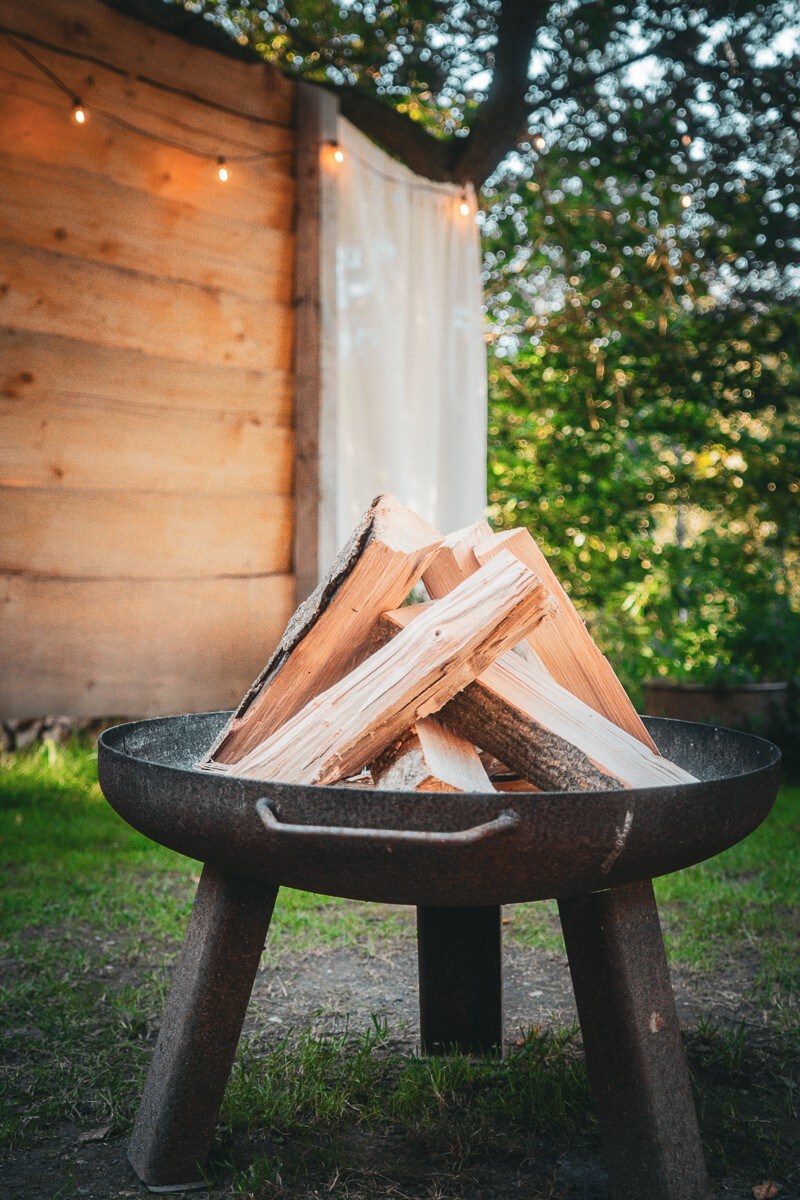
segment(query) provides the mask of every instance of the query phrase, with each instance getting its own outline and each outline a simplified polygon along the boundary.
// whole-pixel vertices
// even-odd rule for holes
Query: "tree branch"
[[[535,35],[549,6],[548,0],[503,0],[498,18],[493,77],[487,98],[479,110],[468,137],[450,142],[451,164],[451,179],[461,183],[472,183],[479,189],[501,160],[515,147],[527,131],[529,107],[527,103],[530,59]]]

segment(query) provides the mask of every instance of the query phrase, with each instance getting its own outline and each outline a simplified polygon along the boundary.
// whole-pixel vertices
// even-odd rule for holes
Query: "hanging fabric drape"
[[[343,156],[336,173],[336,252],[337,400],[331,428],[335,466],[333,478],[336,550],[344,541],[376,493],[388,490],[444,532],[456,529],[483,517],[486,499],[487,383],[483,328],[480,248],[473,190],[430,183],[388,157],[342,117],[337,133]],[[460,211],[466,198],[470,212]]]

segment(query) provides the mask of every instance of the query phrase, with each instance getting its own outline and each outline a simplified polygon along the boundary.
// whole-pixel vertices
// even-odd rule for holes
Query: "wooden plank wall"
[[[17,717],[59,713],[77,716],[193,711],[235,705],[279,636],[293,606],[292,312],[294,180],[293,89],[268,69],[189,44],[90,0],[77,6],[46,0],[30,5],[0,0],[0,26],[60,76],[90,109],[86,126],[71,123],[69,98],[0,36],[0,551],[0,715]],[[215,163],[113,123],[102,112],[212,154],[228,154],[232,179],[220,184]]]
[[[336,168],[329,143],[337,141],[338,99],[334,94],[301,81],[296,87],[298,196],[296,217],[297,249],[295,257],[295,308],[296,336],[294,365],[295,387],[295,495],[296,511],[294,551],[296,597],[298,604],[306,599],[326,573],[338,548],[335,527],[336,482],[335,478],[336,344],[336,289],[335,270],[336,236]]]

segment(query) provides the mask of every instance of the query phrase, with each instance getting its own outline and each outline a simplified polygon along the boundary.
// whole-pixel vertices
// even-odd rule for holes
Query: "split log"
[[[473,525],[457,531],[444,538],[426,566],[422,579],[429,596],[435,600],[444,597],[470,575],[477,571],[480,565],[473,552],[474,547],[485,542],[492,537],[492,529],[484,519]]]
[[[343,679],[312,700],[267,739],[234,764],[214,764],[211,769],[243,777],[312,784],[330,784],[354,774],[420,718],[433,714],[550,612],[551,600],[536,576],[509,554],[499,555],[443,599],[429,604],[419,619],[368,658]]]
[[[423,582],[431,599],[440,599],[481,566],[474,552],[477,547],[490,541],[494,535],[487,521],[483,520],[447,536],[433,555],[423,574]],[[532,649],[528,640],[523,640],[513,650],[528,661],[539,664],[540,660]]]
[[[335,684],[370,654],[372,629],[383,610],[400,605],[417,582],[442,537],[435,529],[389,494],[376,497],[323,581],[293,615],[273,656],[247,693],[230,722],[215,741],[200,766],[235,762],[251,751],[305,706],[314,696]]]
[[[543,790],[609,790],[621,788],[666,786],[694,781],[694,776],[655,752],[559,685],[544,667],[532,665],[513,653],[497,658],[468,686],[440,709],[438,717],[465,738],[479,744],[517,774]],[[379,625],[384,637],[410,629],[434,605],[418,605],[387,612]]]
[[[477,562],[486,563],[493,555],[505,550],[511,552],[541,577],[557,602],[558,610],[554,619],[528,637],[528,644],[556,681],[573,693],[597,712],[636,738],[657,755],[657,749],[611,665],[596,645],[572,602],[564,590],[542,552],[527,530],[518,529],[495,535],[473,548]]]
[[[428,717],[419,720],[407,735],[389,746],[370,767],[377,788],[383,790],[490,793],[494,788],[474,745],[462,738],[435,718]]]

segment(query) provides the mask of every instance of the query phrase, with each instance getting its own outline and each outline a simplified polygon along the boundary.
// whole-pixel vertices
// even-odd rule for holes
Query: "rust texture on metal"
[[[288,823],[279,818],[275,802],[262,798],[256,802],[256,809],[267,831],[276,838],[305,842],[322,837],[334,842],[339,841],[356,842],[364,845],[379,844],[431,846],[470,845],[484,841],[490,837],[514,831],[519,826],[519,817],[514,811],[504,811],[490,821],[474,825],[463,830],[441,832],[430,830],[364,828],[350,825],[344,826],[322,826]]]
[[[648,881],[591,895],[571,898],[558,902],[592,1089],[595,1098],[614,1200],[708,1200],[710,1193],[685,1057],[652,884]]]
[[[417,908],[417,930],[421,1045],[424,1053],[439,1054],[454,1050],[465,1054],[501,1052],[503,1028],[501,939],[501,909],[495,905],[469,908],[423,907]]]
[[[210,1147],[273,910],[278,888],[231,875],[207,865],[203,870],[128,1150],[128,1157],[139,1178],[149,1186],[177,1187],[203,1181],[202,1171]]]
[[[650,878],[705,860],[742,839],[766,817],[778,788],[780,754],[774,746],[751,735],[679,721],[647,720],[660,751],[698,777],[699,782],[668,787],[583,793],[450,794],[281,785],[194,770],[193,766],[229,719],[225,712],[135,722],[106,731],[99,740],[98,770],[103,793],[117,812],[141,833],[206,863],[130,1146],[130,1161],[146,1184],[167,1188],[200,1181],[279,885],[350,898],[417,905],[422,1039],[426,1049],[485,1050],[502,1044],[500,904],[555,897],[558,901],[615,1200],[706,1200],[708,1186]]]
[[[579,894],[665,874],[713,856],[742,838],[764,819],[773,801],[779,772],[779,753],[772,745],[749,735],[682,722],[654,720],[648,725],[661,750],[700,779],[696,784],[602,792],[479,794],[405,792],[274,784],[193,770],[192,765],[228,718],[222,713],[138,722],[106,731],[99,742],[99,776],[105,796],[122,817],[149,837],[191,857],[266,883],[358,899],[426,906],[484,906]],[[459,834],[497,821],[510,811],[520,819],[516,828],[486,837],[438,840],[403,836],[408,833]],[[255,806],[260,797],[267,799],[274,822],[266,829]],[[344,828],[381,831],[377,838],[340,836]],[[318,827],[307,838],[281,825]]]

